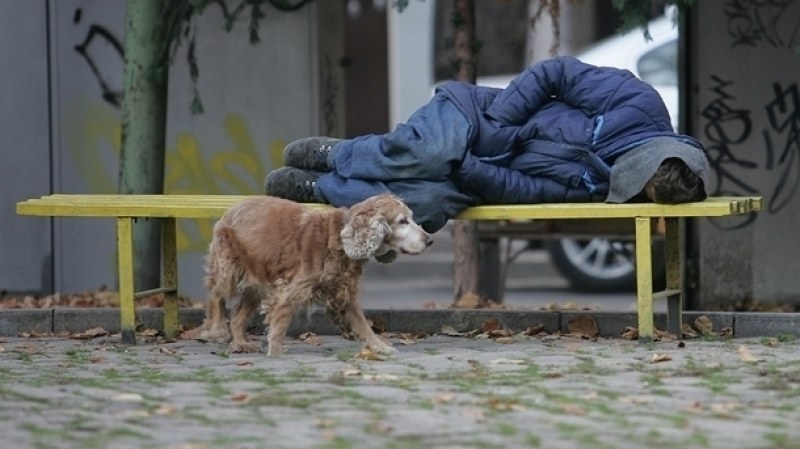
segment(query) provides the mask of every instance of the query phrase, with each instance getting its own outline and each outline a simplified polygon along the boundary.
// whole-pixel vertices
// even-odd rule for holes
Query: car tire
[[[558,272],[567,279],[573,290],[583,292],[630,292],[636,290],[635,255],[635,243],[630,241],[599,238],[579,239],[568,238],[547,240],[544,244]],[[653,247],[653,275],[654,289],[663,289],[665,282],[664,246],[663,241],[655,241]]]

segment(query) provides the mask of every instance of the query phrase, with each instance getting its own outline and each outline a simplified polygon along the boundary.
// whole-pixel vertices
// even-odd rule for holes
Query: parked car
[[[671,18],[665,16],[649,23],[649,30],[652,40],[646,40],[642,31],[638,29],[600,41],[575,56],[585,62],[596,65],[617,67],[629,70],[644,81],[654,86],[667,106],[673,125],[677,130],[678,116],[678,78],[677,74],[678,30]],[[535,241],[533,246],[542,246],[549,252],[556,268],[570,283],[573,289],[580,291],[635,291],[635,253],[633,239],[610,239],[602,237],[589,238],[573,238],[547,239],[540,243]],[[517,74],[503,76],[478,77],[477,84],[499,87],[505,87]],[[663,283],[663,258],[656,254],[653,259],[659,265],[653,267],[654,273],[662,275],[661,279],[654,277],[654,282]],[[658,242],[653,250],[658,253],[663,253],[663,247]]]

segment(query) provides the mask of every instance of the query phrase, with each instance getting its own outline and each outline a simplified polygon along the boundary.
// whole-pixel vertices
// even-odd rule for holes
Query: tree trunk
[[[122,194],[163,194],[166,115],[167,75],[169,62],[158,58],[167,54],[161,51],[164,37],[158,26],[165,7],[165,0],[138,0],[127,2],[124,54],[125,58],[122,110],[122,142],[118,191]],[[134,227],[135,289],[140,290],[158,287],[160,283],[160,222],[156,220],[139,220]]]
[[[456,220],[453,224],[454,250],[454,302],[457,306],[470,305],[481,306],[486,304],[486,298],[479,293],[480,256],[477,222]],[[475,25],[474,4],[472,0],[454,0],[454,12],[453,16],[454,34],[454,59],[456,64],[455,79],[474,84],[476,80]]]

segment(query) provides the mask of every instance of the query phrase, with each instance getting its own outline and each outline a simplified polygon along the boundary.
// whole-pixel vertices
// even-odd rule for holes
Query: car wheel
[[[603,238],[581,239],[564,238],[545,241],[545,245],[557,270],[568,280],[573,290],[585,292],[619,292],[636,290],[635,255],[635,245],[633,241],[613,240]],[[654,287],[658,289],[663,288],[665,276],[663,242],[655,241],[653,251],[653,259]]]

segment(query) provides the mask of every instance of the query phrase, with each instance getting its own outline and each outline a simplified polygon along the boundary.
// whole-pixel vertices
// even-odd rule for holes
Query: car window
[[[647,52],[640,58],[637,64],[637,68],[640,78],[644,81],[652,85],[677,85],[677,41],[673,40],[666,43],[662,44]]]

